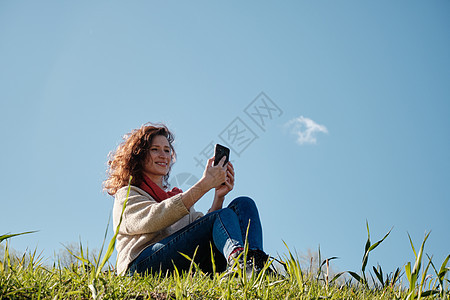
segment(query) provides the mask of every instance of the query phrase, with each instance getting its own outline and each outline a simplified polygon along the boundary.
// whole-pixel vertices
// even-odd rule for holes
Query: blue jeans
[[[130,263],[128,270],[130,274],[137,272],[143,274],[147,272],[174,271],[174,264],[179,271],[188,270],[191,262],[179,253],[183,253],[194,260],[204,272],[213,272],[211,253],[212,253],[217,271],[224,271],[227,266],[227,259],[233,250],[244,245],[248,227],[247,241],[250,249],[263,250],[262,229],[258,211],[255,203],[250,197],[237,197],[227,207],[210,213],[160,241],[145,248],[135,260]],[[197,253],[193,256],[197,248]]]

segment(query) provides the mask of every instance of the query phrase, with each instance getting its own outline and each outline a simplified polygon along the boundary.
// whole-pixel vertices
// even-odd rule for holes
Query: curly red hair
[[[123,141],[114,152],[109,153],[108,167],[107,172],[108,177],[103,183],[104,189],[112,196],[121,188],[128,185],[130,176],[132,176],[131,185],[139,186],[143,179],[143,169],[153,138],[158,135],[166,137],[169,143],[172,153],[171,168],[176,158],[176,154],[172,144],[174,140],[174,136],[164,124],[158,124],[146,123],[139,128],[132,131],[123,137]],[[168,180],[170,171],[169,167],[169,172],[163,179],[164,186],[168,188]]]

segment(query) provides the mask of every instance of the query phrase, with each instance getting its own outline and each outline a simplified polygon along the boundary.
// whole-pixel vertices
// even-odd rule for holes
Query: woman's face
[[[168,174],[170,167],[172,156],[172,150],[166,136],[158,135],[153,137],[152,143],[150,147],[146,161],[144,167],[144,174],[151,178],[152,180],[156,181],[164,176]]]

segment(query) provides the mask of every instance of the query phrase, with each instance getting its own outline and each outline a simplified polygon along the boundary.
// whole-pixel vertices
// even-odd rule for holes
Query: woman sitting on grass
[[[176,187],[167,191],[170,170],[177,156],[172,144],[174,139],[172,134],[165,125],[144,124],[141,128],[134,130],[126,136],[115,152],[111,153],[108,163],[108,177],[103,184],[108,193],[115,197],[113,212],[114,229],[118,225],[127,194],[129,178],[132,176],[130,193],[116,241],[117,257],[117,273],[124,274],[173,271],[175,267],[180,271],[188,270],[191,263],[182,253],[193,259],[204,272],[212,273],[213,269],[211,256],[212,252],[217,271],[233,270],[236,266],[243,268],[244,244],[248,228],[248,249],[246,273],[260,272],[269,257],[263,252],[262,237],[262,229],[257,208],[253,200],[247,197],[237,197],[226,208],[222,208],[226,195],[233,189],[235,177],[233,165],[229,162],[224,165],[225,157],[214,167],[214,157],[207,161],[202,178],[184,193]],[[213,188],[215,191],[211,207],[206,215],[194,210],[194,204]]]

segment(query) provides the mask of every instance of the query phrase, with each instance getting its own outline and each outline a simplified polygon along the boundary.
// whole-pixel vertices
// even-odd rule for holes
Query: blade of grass
[[[437,276],[437,280],[439,284],[439,289],[441,298],[445,297],[444,296],[445,291],[444,288],[444,280],[447,273],[450,269],[448,268],[446,268],[446,266],[450,258],[450,255],[448,255],[441,265],[439,272],[437,270],[432,262],[430,257],[427,254],[427,256],[430,260],[431,265]]]
[[[38,232],[36,231],[27,231],[29,232],[25,232],[13,234],[5,234],[0,236],[0,243],[4,240],[12,237],[21,235],[33,233]]]
[[[285,268],[286,268],[287,273],[291,278],[295,278],[299,287],[301,292],[303,293],[304,289],[303,273],[302,272],[300,264],[297,258],[296,260],[286,243],[283,241],[287,249],[289,254],[289,258],[287,259]]]
[[[116,241],[123,218],[123,216],[128,200],[131,188],[131,184],[132,176],[130,176],[129,180],[127,193],[126,198],[123,204],[122,210],[119,221],[118,225],[117,225],[115,233],[109,244],[106,252],[104,257],[102,261],[98,267],[95,274],[95,277],[98,277],[102,269],[113,253]]]
[[[450,258],[450,256],[449,254],[442,264],[438,275],[439,279],[443,282],[446,274],[450,271],[450,268],[447,268],[446,266]]]
[[[384,288],[385,286],[383,278],[383,273],[381,268],[382,267],[378,265],[376,269],[374,266],[372,267],[374,272],[376,276],[376,277],[381,284],[381,287]]]
[[[345,270],[344,272],[340,272],[335,275],[334,276],[330,282],[331,283],[333,283],[335,281],[341,276],[346,273]]]
[[[392,227],[385,236],[380,240],[374,244],[370,246],[369,247],[366,251],[366,252],[363,259],[362,271],[364,272],[368,261],[369,253],[372,251],[382,243],[388,236],[392,230]]]
[[[428,238],[430,234],[430,233],[426,234],[418,253],[416,252],[411,238],[409,234],[408,232],[408,235],[410,242],[412,248],[416,258],[414,266],[411,272],[411,264],[409,261],[405,267],[405,269],[409,282],[410,285],[408,291],[409,295],[408,296],[412,298],[414,294],[416,289],[416,285],[421,266],[423,251],[425,243]]]
[[[351,271],[347,271],[349,274],[359,282],[362,283],[364,283],[364,279],[356,273]]]
[[[400,274],[401,270],[400,268],[397,268],[396,271],[395,271],[390,283],[391,287],[394,287],[396,281],[400,278]]]
[[[368,221],[366,219],[366,225],[367,229],[368,237],[365,247],[365,252],[362,261],[361,274],[360,278],[363,280],[359,282],[363,283],[367,288],[368,286],[368,282],[365,274],[365,270],[367,266],[369,255],[369,253],[375,249],[377,247],[385,240],[392,230],[392,227],[388,232],[383,238],[372,245],[370,241],[370,233]]]
[[[423,292],[424,285],[427,275],[427,273],[431,263],[431,259],[429,256],[429,261],[426,267],[422,273],[422,278],[419,286],[418,299],[420,299],[422,295],[422,290]]]
[[[105,231],[104,239],[103,240],[102,245],[98,254],[98,256],[95,260],[95,266],[97,270],[99,268],[99,264],[104,247],[107,236],[110,223],[111,219],[112,213],[110,213],[109,216],[107,224]]]
[[[368,237],[365,245],[365,252],[363,253],[368,253],[368,251],[370,247],[371,244],[370,239],[370,233],[368,221],[366,219],[366,225]],[[363,260],[363,269],[365,268],[364,261],[364,257]]]

